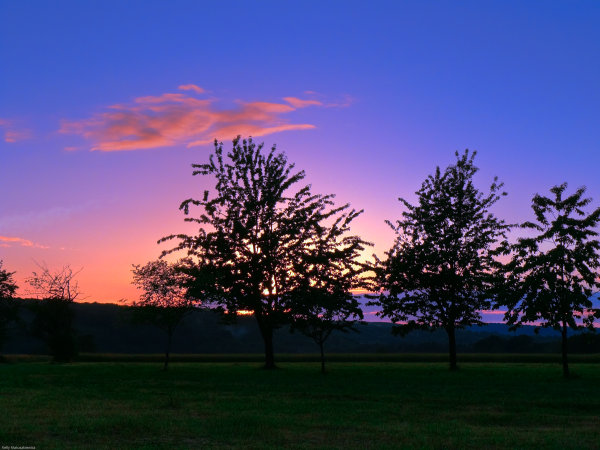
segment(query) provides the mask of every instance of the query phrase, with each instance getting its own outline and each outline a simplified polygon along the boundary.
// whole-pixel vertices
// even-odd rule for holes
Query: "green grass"
[[[429,448],[598,448],[600,441],[600,366],[596,364],[571,364],[577,378],[563,381],[558,364],[463,363],[459,372],[448,372],[445,363],[406,363],[390,362],[332,363],[326,376],[320,375],[318,364],[302,362],[281,363],[279,370],[265,371],[255,362],[175,363],[164,373],[158,363],[84,362],[62,365],[43,362],[23,363],[0,364],[0,444],[4,446],[35,446],[39,448],[337,448],[387,448],[396,447]]]
[[[327,361],[339,362],[447,362],[449,356],[445,353],[340,353],[326,355]],[[458,355],[458,363],[561,363],[561,355],[549,353],[528,354],[470,353],[462,353]],[[83,353],[76,358],[76,362],[131,362],[135,363],[148,362],[154,362],[159,363],[164,361],[164,354],[133,354],[111,353]],[[265,360],[263,354],[177,354],[171,355],[171,361],[178,362],[254,362],[259,363]],[[276,354],[277,362],[320,362],[320,357],[316,354]],[[51,357],[46,355],[6,355],[0,357],[0,362],[41,362],[50,361]],[[569,354],[570,363],[600,363],[600,354]]]

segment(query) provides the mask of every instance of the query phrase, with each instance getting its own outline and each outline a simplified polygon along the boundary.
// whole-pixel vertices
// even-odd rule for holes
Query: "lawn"
[[[356,363],[337,362],[330,364],[328,375],[320,375],[318,363],[298,362],[281,363],[277,371],[265,371],[253,362],[191,363],[173,363],[168,372],[162,371],[159,363],[83,362],[62,365],[43,362],[0,364],[0,445],[5,446],[34,446],[38,449],[53,448],[337,448],[388,448],[393,447],[448,448],[597,448],[600,444],[600,364],[573,364],[572,369],[578,378],[563,381],[559,364],[491,363],[464,363],[458,372],[449,372],[445,363],[364,362]]]

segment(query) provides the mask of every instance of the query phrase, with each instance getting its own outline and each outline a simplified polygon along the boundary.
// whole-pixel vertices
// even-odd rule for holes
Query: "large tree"
[[[375,268],[379,285],[381,290],[375,303],[381,306],[380,315],[391,319],[398,326],[394,329],[401,334],[416,328],[432,330],[441,327],[448,333],[450,366],[453,370],[457,368],[456,355],[456,330],[467,326],[483,323],[480,311],[491,308],[489,293],[494,285],[496,264],[494,259],[496,243],[504,236],[508,226],[490,212],[491,207],[505,194],[502,190],[502,184],[495,178],[487,193],[482,192],[474,185],[473,178],[478,170],[474,163],[476,152],[471,153],[467,150],[461,155],[456,151],[456,163],[447,167],[443,172],[437,167],[435,173],[427,178],[416,193],[418,202],[414,205],[402,198],[398,199],[406,209],[395,225],[387,221],[397,235],[395,243],[383,260],[376,260]]]
[[[190,314],[195,308],[194,302],[186,296],[186,286],[188,282],[188,277],[180,268],[180,264],[170,264],[163,260],[149,262],[143,266],[133,265],[133,284],[141,290],[140,299],[132,303],[133,320],[136,322],[149,323],[164,331],[166,335],[164,370],[168,368],[172,339],[176,329],[186,315]]]
[[[265,368],[274,368],[273,331],[291,321],[293,293],[302,286],[311,263],[310,256],[321,241],[329,235],[337,235],[330,230],[344,223],[348,224],[358,214],[347,205],[335,206],[332,195],[313,194],[309,185],[297,186],[305,177],[304,171],[294,172],[294,165],[289,163],[284,153],[277,152],[275,146],[269,151],[263,151],[263,144],[257,145],[251,139],[243,140],[239,137],[233,140],[232,150],[224,155],[222,143],[215,142],[215,150],[206,164],[193,164],[193,175],[213,176],[216,180],[214,197],[206,190],[201,200],[187,199],[179,206],[187,216],[186,220],[200,225],[196,235],[173,235],[160,240],[179,239],[179,244],[170,251],[185,250],[194,259],[197,271],[188,270],[197,280],[187,292],[206,303],[211,302],[221,307],[228,317],[234,317],[239,311],[250,311],[256,319],[265,347]],[[356,239],[349,238],[339,243],[345,247],[358,245]],[[196,217],[189,217],[191,206],[201,207],[201,213]],[[340,257],[353,256],[347,253],[340,253]]]
[[[6,330],[9,323],[17,320],[18,314],[17,304],[14,298],[18,287],[13,278],[14,272],[10,272],[2,267],[4,262],[0,259],[0,348],[1,350],[6,338]]]
[[[585,187],[579,188],[572,194],[566,196],[567,183],[550,188],[552,195],[548,197],[537,194],[531,199],[536,221],[523,223],[521,227],[527,230],[529,235],[510,247],[512,258],[505,266],[505,289],[501,289],[499,303],[508,308],[505,318],[509,325],[516,326],[526,323],[532,323],[544,327],[551,327],[562,332],[562,363],[564,376],[569,377],[567,353],[567,338],[568,328],[574,329],[585,326],[593,330],[593,322],[597,312],[592,309],[592,296],[600,287],[597,270],[600,266],[600,244],[596,228],[600,220],[600,207],[588,214],[585,210],[592,200],[584,197]]]

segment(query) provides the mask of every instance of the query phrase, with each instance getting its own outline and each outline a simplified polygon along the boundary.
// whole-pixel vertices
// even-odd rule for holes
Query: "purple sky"
[[[226,141],[236,134],[251,135],[271,146],[274,142],[303,170],[316,192],[337,194],[338,200],[366,210],[352,230],[376,244],[374,251],[381,256],[394,240],[383,219],[397,219],[402,211],[396,197],[412,197],[428,173],[453,161],[454,150],[478,149],[479,186],[486,189],[495,174],[505,182],[509,196],[499,203],[495,212],[511,223],[530,219],[530,197],[566,180],[572,188],[586,184],[589,195],[600,202],[600,87],[600,3],[596,1],[464,1],[315,2],[79,1],[33,2],[0,2],[0,202],[0,257],[20,282],[35,269],[35,261],[81,268],[80,282],[89,301],[115,301],[137,297],[131,282],[131,263],[143,263],[160,255],[157,238],[187,229],[177,208],[182,199],[199,195],[212,183],[191,175],[190,164],[206,161],[214,137]]]

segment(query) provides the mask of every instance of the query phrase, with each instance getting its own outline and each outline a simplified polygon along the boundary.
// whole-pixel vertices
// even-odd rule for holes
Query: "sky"
[[[192,176],[190,164],[206,162],[215,137],[226,144],[238,133],[284,151],[298,169],[304,169],[315,193],[336,193],[336,200],[364,210],[351,231],[376,244],[369,252],[383,256],[395,237],[383,220],[397,220],[403,211],[397,197],[413,199],[423,180],[439,166],[453,163],[455,151],[477,150],[477,185],[485,191],[496,174],[509,194],[496,205],[495,214],[514,224],[531,218],[531,197],[565,181],[574,189],[585,184],[591,197],[600,203],[600,1],[255,1],[20,1],[0,0],[0,258],[21,284],[41,263],[54,270],[68,264],[79,272],[78,279],[86,301],[113,302],[138,298],[131,281],[131,266],[157,258],[168,246],[156,244],[158,239],[169,234],[194,231],[185,224],[178,204],[214,186],[211,180]]]

